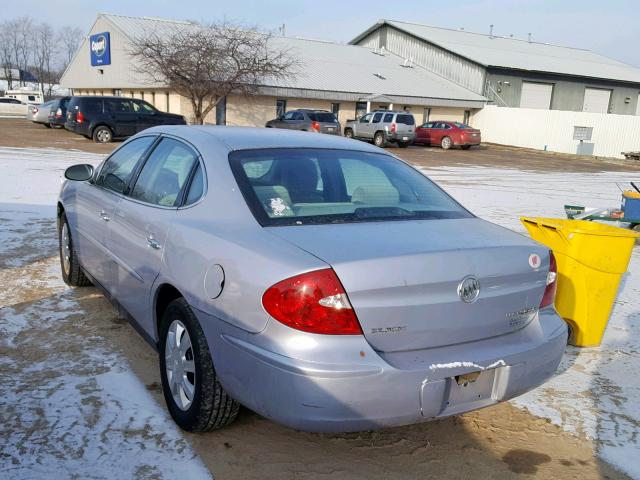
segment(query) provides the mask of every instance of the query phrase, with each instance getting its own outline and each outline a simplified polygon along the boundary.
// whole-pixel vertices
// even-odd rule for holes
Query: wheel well
[[[386,136],[384,130],[379,130],[374,133],[374,137],[379,133],[383,135],[384,138]]]
[[[159,287],[156,295],[155,306],[155,322],[157,331],[159,334],[159,323],[168,305],[174,300],[183,296],[175,287],[169,284],[164,284]]]
[[[94,126],[93,127],[90,132],[90,136],[92,136],[96,129],[102,126],[103,126],[109,129],[113,135],[113,128],[107,124],[103,123],[101,123]]]

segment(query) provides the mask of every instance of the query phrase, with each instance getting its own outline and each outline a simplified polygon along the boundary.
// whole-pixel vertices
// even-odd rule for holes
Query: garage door
[[[550,108],[553,85],[549,84],[529,82],[523,82],[520,103],[520,107],[523,108],[549,109]]]
[[[608,113],[611,91],[611,90],[591,88],[585,88],[584,102],[583,107],[583,112],[602,113]]]

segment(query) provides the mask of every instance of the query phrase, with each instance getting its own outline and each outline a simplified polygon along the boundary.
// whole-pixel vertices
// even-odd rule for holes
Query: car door
[[[370,122],[373,116],[373,113],[368,113],[358,119],[358,123],[354,124],[355,130],[355,136],[362,138],[372,138],[372,134],[370,134]]]
[[[373,138],[376,131],[383,130],[383,126],[381,124],[385,112],[376,112],[373,116],[371,120],[370,124],[368,124],[368,137]]]
[[[441,141],[445,131],[445,124],[442,122],[435,122],[433,127],[429,133],[429,138],[430,144],[434,145],[438,145]]]
[[[137,132],[138,117],[137,113],[133,110],[133,106],[131,100],[124,98],[109,98],[104,100],[105,115],[110,119],[111,125],[114,130],[114,136],[119,137],[125,137],[133,135]]]
[[[157,110],[147,102],[141,100],[133,99],[132,101],[132,107],[137,119],[136,132],[138,132],[161,124],[162,122],[161,116],[159,116]]]
[[[120,304],[129,312],[149,335],[153,335],[153,316],[150,309],[150,294],[151,288],[160,270],[166,238],[184,194],[185,189],[199,161],[199,156],[191,146],[177,139],[164,136],[154,147],[137,175],[130,192],[117,207],[111,227],[110,240],[110,247],[117,260],[115,268],[115,296]]]
[[[423,144],[430,144],[430,132],[433,126],[433,122],[427,122],[422,125],[416,129],[416,138],[415,142]]]
[[[146,151],[153,142],[156,137],[141,137],[125,144],[106,159],[98,170],[94,179],[79,185],[77,191],[76,204],[76,228],[78,235],[76,240],[81,264],[103,287],[112,293],[113,287],[113,273],[114,259],[111,254],[109,243],[109,236],[110,226],[116,207],[124,194],[138,164]]]

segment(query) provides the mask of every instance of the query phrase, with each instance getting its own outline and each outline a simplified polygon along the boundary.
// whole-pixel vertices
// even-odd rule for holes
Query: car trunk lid
[[[524,327],[535,315],[544,291],[549,261],[549,250],[520,235],[476,218],[467,219],[410,221],[371,222],[335,225],[313,225],[269,228],[272,233],[307,251],[331,265],[343,284],[360,322],[366,339],[375,349],[385,352],[420,349],[462,343],[505,334]],[[478,299],[469,304],[462,300],[458,290],[466,278],[476,278],[481,286]],[[537,255],[541,258],[536,268],[530,266],[530,255]]]

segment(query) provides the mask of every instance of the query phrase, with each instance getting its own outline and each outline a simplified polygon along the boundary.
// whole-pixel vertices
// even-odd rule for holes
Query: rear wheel
[[[44,123],[43,125],[47,128],[51,128],[51,125],[48,123]]]
[[[195,432],[208,431],[221,428],[233,422],[238,414],[240,405],[227,394],[219,382],[215,371],[207,341],[198,321],[184,298],[178,298],[169,304],[162,318],[160,326],[160,370],[164,396],[168,409],[175,422],[184,430]]]
[[[441,148],[445,150],[447,150],[451,148],[452,146],[452,142],[450,137],[444,137],[441,141]]]
[[[344,132],[344,136],[347,138],[354,138],[354,134],[352,129],[350,128],[346,128]]]
[[[374,145],[378,147],[383,147],[385,143],[384,133],[379,131],[375,133],[373,141]]]
[[[469,150],[471,146],[472,145],[464,145],[460,147],[464,150]]]
[[[93,133],[93,140],[97,143],[108,143],[112,141],[113,135],[111,129],[106,126],[103,125],[96,127]]]
[[[87,286],[91,285],[91,281],[86,277],[80,266],[71,236],[68,222],[65,214],[63,212],[59,219],[59,226],[58,230],[59,238],[59,251],[63,281],[70,286]]]

